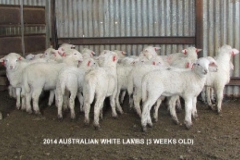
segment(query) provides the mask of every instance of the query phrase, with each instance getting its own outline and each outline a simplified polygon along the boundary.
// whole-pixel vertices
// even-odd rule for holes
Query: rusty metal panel
[[[209,55],[210,56],[215,56],[218,48],[225,44],[228,44],[237,49],[240,50],[240,38],[239,40],[240,30],[240,1],[238,0],[226,0],[222,1],[212,0],[203,0],[203,25],[204,23],[203,30],[203,55],[205,56]],[[225,96],[231,96],[240,97],[240,88],[236,85],[239,81],[235,79],[231,81],[230,85],[225,88]],[[234,70],[231,77],[240,77],[240,55],[238,55],[234,57],[233,56],[232,61],[234,65]]]
[[[44,35],[28,35],[30,36],[26,36],[24,37],[25,45],[25,49],[26,53],[39,52],[44,51],[46,48],[46,36]]]
[[[37,7],[39,8],[31,7],[24,7],[24,12],[23,10],[24,16],[23,14],[24,18],[24,22],[25,26],[27,24],[46,24],[45,19],[45,8],[43,7],[41,8]]]
[[[0,6],[0,14],[1,16],[0,21],[0,25],[20,25],[21,22],[20,17],[20,7],[18,6]]]
[[[13,52],[22,53],[21,38],[22,37],[0,37],[0,46],[1,50],[0,55],[5,55],[11,52]]]

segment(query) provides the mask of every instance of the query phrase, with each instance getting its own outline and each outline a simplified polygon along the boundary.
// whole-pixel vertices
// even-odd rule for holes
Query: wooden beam
[[[240,77],[232,77],[230,81],[227,85],[230,86],[240,86]]]
[[[106,45],[125,44],[195,44],[195,37],[106,37],[98,38],[100,37],[90,38],[72,38],[68,37],[70,38],[59,38],[58,40],[59,44],[65,43],[69,43],[77,45]]]
[[[55,49],[59,48],[58,47],[58,41],[57,34],[56,19],[55,5],[55,3],[56,5],[55,0],[51,0],[51,30],[52,36],[50,37],[52,37],[51,41],[52,39],[52,44]]]
[[[195,25],[196,27],[195,32],[196,40],[195,44],[196,48],[204,49],[203,48],[203,0],[195,0],[195,7],[196,21]],[[199,54],[199,57],[202,57],[203,55],[203,54],[201,51]]]

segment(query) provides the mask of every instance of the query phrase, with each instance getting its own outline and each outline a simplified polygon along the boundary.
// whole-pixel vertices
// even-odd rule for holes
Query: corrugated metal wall
[[[208,55],[215,56],[218,48],[224,44],[228,44],[237,49],[240,50],[240,18],[239,20],[240,14],[240,0],[204,0],[203,14],[204,20],[203,19],[204,25],[204,31],[203,52],[204,56]],[[225,88],[225,93],[229,96],[233,96],[240,97],[240,90],[238,86],[230,86]],[[240,55],[236,55],[238,56],[233,57],[234,70],[232,76],[235,77],[239,77],[240,75],[239,65],[240,61]]]
[[[195,36],[195,0],[178,0],[174,1],[164,0],[100,0],[97,1],[93,0],[74,0],[70,1],[62,0],[56,0],[56,11],[58,35],[59,38],[70,37],[114,37],[137,36],[141,37],[144,36]],[[80,50],[85,47],[91,48],[98,53],[104,49],[115,49],[124,50],[131,54],[138,54],[143,49],[144,45],[90,45],[86,46],[78,46],[79,51]],[[161,45],[161,54],[163,54],[181,51],[186,46],[182,45]]]

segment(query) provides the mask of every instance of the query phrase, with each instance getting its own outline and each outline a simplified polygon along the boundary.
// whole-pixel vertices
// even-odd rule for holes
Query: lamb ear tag
[[[185,56],[187,53],[186,48],[184,51]]]
[[[190,63],[188,61],[186,64],[186,68],[190,68]]]
[[[157,62],[153,61],[153,65],[156,65],[156,63]]]
[[[113,62],[117,61],[116,60],[116,56],[113,56]]]
[[[87,66],[90,66],[91,61],[88,61]]]
[[[22,60],[22,57],[19,57],[18,60]]]
[[[196,53],[198,53],[198,49],[196,49]]]

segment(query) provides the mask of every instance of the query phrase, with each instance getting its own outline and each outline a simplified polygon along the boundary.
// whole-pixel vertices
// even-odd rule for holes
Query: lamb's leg
[[[61,92],[60,94],[58,94],[56,98],[57,98],[57,102],[58,114],[58,119],[62,119],[63,117],[62,113],[63,105],[63,96]]]
[[[85,117],[84,122],[85,125],[89,125],[89,121],[90,123],[89,118],[89,114],[91,105],[88,101],[84,101],[84,113]]]
[[[83,109],[83,103],[84,99],[81,93],[82,92],[78,92],[77,96],[79,101],[80,107],[80,112],[81,112],[85,111]]]
[[[25,97],[26,99],[26,112],[29,112],[27,113],[32,114],[31,100],[31,93],[26,93]]]
[[[192,106],[193,102],[192,98],[186,97],[188,98],[184,98],[185,102],[185,119],[184,123],[187,129],[190,129],[192,125],[192,121],[191,117],[192,113]]]
[[[176,101],[176,107],[178,111],[181,111],[182,109],[180,98],[179,95]]]
[[[22,104],[21,105],[21,110],[26,110],[26,100],[24,88],[22,88],[21,95]]]
[[[217,111],[219,115],[221,112],[221,108],[223,97],[223,88],[217,88],[215,94],[216,92],[217,100]]]
[[[144,102],[143,107],[143,108],[141,116],[141,121],[142,129],[144,132],[147,130],[147,126],[148,124],[151,128],[153,124],[152,123],[151,118],[150,111],[152,107],[157,100],[158,99],[158,95],[156,94],[154,95],[149,95],[148,99]]]
[[[102,103],[103,105],[104,97],[98,97],[96,100],[94,108],[94,124],[93,124],[95,128],[95,129],[99,129],[100,128],[99,121],[99,117],[102,109],[101,106],[103,106]]]
[[[121,103],[125,102],[124,101],[125,95],[126,95],[126,91],[124,91],[126,90],[122,91],[121,96]]]
[[[16,98],[17,96],[16,104],[16,108],[19,109],[20,109],[21,105],[21,98],[20,100],[21,96],[21,88],[16,88]]]
[[[32,94],[33,104],[33,109],[35,113],[35,114],[39,114],[40,116],[41,113],[39,109],[39,103],[38,105],[39,101],[39,98],[42,91],[41,89],[36,89],[32,91],[34,92]]]
[[[162,100],[165,98],[161,97],[159,98],[158,99],[156,105],[154,107],[154,112],[153,117],[155,122],[159,121],[158,120],[158,111],[162,102]]]
[[[175,108],[176,101],[178,96],[174,96],[170,97],[170,98],[168,102],[169,107],[170,111],[170,115],[171,115],[173,120],[175,124],[179,124],[179,122],[176,112],[176,106]]]
[[[136,91],[133,96],[134,104],[134,108],[136,111],[139,117],[141,118],[141,113],[142,115],[141,110],[140,104],[141,100],[141,96],[139,92],[135,90]]]
[[[115,97],[114,96],[110,96],[110,103],[112,111],[112,117],[116,118],[117,116],[116,110],[116,106]]]
[[[65,93],[63,97],[63,109],[65,110],[69,109],[68,108],[69,97],[70,95],[68,90],[65,90]]]
[[[207,97],[207,102],[209,107],[213,110],[215,110],[214,106],[216,105],[212,104],[211,97],[211,87],[207,87],[206,89]]]
[[[50,90],[49,97],[48,106],[51,106],[53,104],[54,98],[54,94],[55,94],[54,90]]]
[[[71,93],[69,100],[69,104],[71,116],[71,119],[75,119],[76,117],[74,108],[75,106],[75,100],[77,92],[75,89],[74,91],[70,91],[70,95]]]
[[[123,111],[119,101],[120,91],[119,87],[118,87],[115,99],[116,100],[117,110],[121,113],[119,114],[123,114]]]
[[[193,118],[196,119],[198,118],[197,110],[196,106],[197,102],[197,97],[195,97],[193,98],[192,107],[193,105],[192,114]]]

